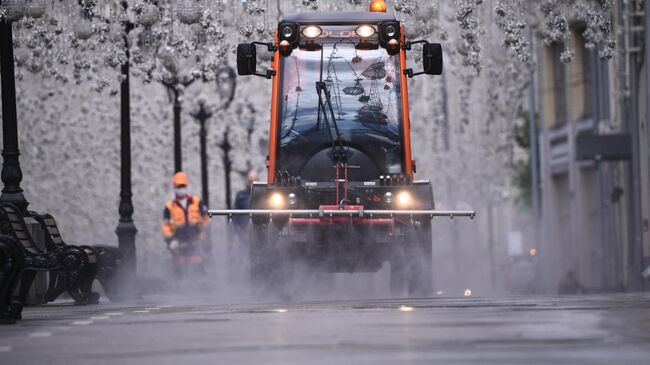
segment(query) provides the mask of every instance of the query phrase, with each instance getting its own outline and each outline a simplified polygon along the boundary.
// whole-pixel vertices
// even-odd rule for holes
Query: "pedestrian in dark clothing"
[[[234,209],[251,209],[251,191],[253,183],[258,179],[258,175],[256,171],[250,170],[247,175],[247,185],[245,189],[238,191],[235,198]],[[232,217],[233,223],[238,234],[241,236],[242,232],[247,228],[249,220],[249,216],[240,216],[236,215]]]

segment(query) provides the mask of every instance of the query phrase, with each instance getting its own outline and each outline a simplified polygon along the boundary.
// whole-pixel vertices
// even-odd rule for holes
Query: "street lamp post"
[[[207,159],[207,132],[206,123],[213,113],[206,108],[205,101],[201,99],[199,102],[199,110],[191,115],[199,122],[200,128],[200,147],[201,169],[202,195],[202,199],[205,205],[209,207],[209,187],[208,182]]]
[[[0,22],[0,63],[2,102],[2,114],[3,148],[2,152],[3,162],[1,174],[1,178],[4,184],[0,198],[0,202],[6,202],[14,204],[24,213],[27,209],[28,203],[25,198],[20,183],[22,180],[22,173],[19,160],[19,151],[17,123],[14,65],[12,23],[11,21],[4,20]]]
[[[236,75],[234,70],[231,66],[224,65],[217,70],[217,90],[223,102],[218,111],[227,110],[233,101],[236,89]],[[232,161],[230,158],[229,153],[232,148],[229,139],[229,127],[227,126],[223,134],[222,142],[218,145],[222,150],[222,159],[224,168],[225,182],[226,205],[228,209],[231,209],[232,204],[231,197],[231,182],[230,175],[232,168]]]
[[[135,291],[134,281],[136,276],[136,260],[135,237],[138,232],[133,220],[134,207],[132,201],[131,158],[130,113],[130,55],[128,45],[128,33],[134,29],[134,24],[128,21],[123,24],[125,32],[123,38],[125,50],[126,60],[121,66],[122,81],[120,87],[120,124],[121,160],[120,173],[121,177],[119,211],[120,218],[116,230],[119,248],[123,255],[122,276],[119,282],[121,295],[131,296]],[[128,5],[124,0],[121,4],[126,12]]]
[[[229,156],[229,153],[232,148],[229,139],[229,127],[226,127],[225,132],[224,130],[222,141],[219,146],[222,150],[222,160],[224,168],[225,180],[225,185],[226,203],[227,209],[231,209],[231,182],[230,177],[232,166],[232,161]]]
[[[181,80],[175,75],[172,79],[166,80],[162,79],[161,83],[167,88],[169,97],[173,102],[173,126],[174,148],[174,172],[178,172],[182,171],[182,156],[181,125],[181,111],[182,107],[181,102],[181,93],[177,86],[182,85],[185,89],[192,84],[196,79]]]

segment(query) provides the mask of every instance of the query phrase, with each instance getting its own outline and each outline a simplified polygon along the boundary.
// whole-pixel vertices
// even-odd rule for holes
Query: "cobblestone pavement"
[[[227,305],[175,300],[169,297],[148,297],[136,304],[104,304],[80,307],[59,303],[24,309],[24,319],[17,325],[0,326],[0,364],[100,364],[117,363],[140,364],[423,364],[475,363],[484,364],[522,363],[531,364],[650,364],[650,293],[570,296],[542,296],[483,298],[476,297],[302,302],[296,303],[232,304]]]

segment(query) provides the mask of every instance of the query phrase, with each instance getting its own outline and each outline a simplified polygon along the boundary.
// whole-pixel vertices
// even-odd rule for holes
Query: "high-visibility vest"
[[[188,196],[186,208],[184,208],[178,200],[174,199],[167,202],[164,209],[162,226],[163,236],[167,239],[177,238],[182,239],[194,239],[193,235],[198,234],[203,226],[206,226],[209,220],[207,213],[207,209],[198,196]]]

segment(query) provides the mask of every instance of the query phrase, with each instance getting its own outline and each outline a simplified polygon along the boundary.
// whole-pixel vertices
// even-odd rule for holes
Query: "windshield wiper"
[[[345,162],[347,157],[346,155],[346,151],[343,144],[343,140],[338,127],[331,100],[331,95],[326,83],[323,80],[323,69],[324,47],[321,47],[320,62],[320,76],[319,81],[316,82],[316,89],[319,99],[316,127],[318,131],[320,127],[321,110],[323,113],[325,125],[332,146],[333,154],[333,158],[335,162]],[[334,125],[336,136],[336,141],[333,137],[327,114],[327,110],[329,110],[333,125]],[[325,100],[328,107],[326,110],[321,91],[325,91]]]
[[[319,104],[319,110],[318,114],[317,125],[320,123],[321,109],[323,113],[325,126],[331,143],[334,154],[334,160],[337,162],[345,162],[347,155],[343,143],[343,139],[339,130],[331,101],[331,95],[326,83],[322,81],[316,81],[316,89],[318,94]],[[327,113],[328,109],[330,114],[331,119],[336,135],[336,139],[333,137]],[[323,101],[322,91],[325,95],[325,101]]]

